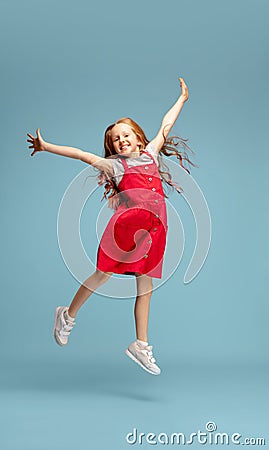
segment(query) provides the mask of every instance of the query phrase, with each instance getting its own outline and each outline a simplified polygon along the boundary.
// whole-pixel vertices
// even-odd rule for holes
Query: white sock
[[[148,346],[148,342],[142,341],[137,339],[137,343],[141,345],[142,346]]]
[[[70,321],[74,321],[75,319],[70,316],[69,317],[68,311],[65,311],[64,314],[65,319]]]

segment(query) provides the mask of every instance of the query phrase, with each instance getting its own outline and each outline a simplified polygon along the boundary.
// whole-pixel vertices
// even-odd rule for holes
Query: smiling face
[[[128,155],[134,157],[140,155],[140,149],[141,143],[132,129],[128,124],[122,123],[118,123],[112,128],[111,133],[111,137],[113,145],[115,152],[119,154]]]

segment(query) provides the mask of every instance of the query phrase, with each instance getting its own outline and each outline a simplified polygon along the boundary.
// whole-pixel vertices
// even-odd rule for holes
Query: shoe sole
[[[54,338],[57,344],[61,346],[67,345],[62,343],[58,340],[58,338],[56,332],[56,326],[58,313],[61,308],[62,307],[57,307],[55,312],[54,325]]]
[[[156,376],[161,374],[159,373],[157,373],[153,372],[142,364],[127,348],[125,351],[125,354],[135,362],[142,368],[149,373]]]

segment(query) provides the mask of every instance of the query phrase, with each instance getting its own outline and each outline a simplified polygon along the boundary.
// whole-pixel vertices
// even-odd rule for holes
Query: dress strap
[[[155,159],[154,158],[148,150],[142,150],[142,153],[146,153],[149,157],[150,155],[150,157],[153,161],[154,163],[155,161]]]
[[[128,168],[128,166],[125,158],[124,157],[120,157],[120,159],[123,165],[125,170],[129,169]]]

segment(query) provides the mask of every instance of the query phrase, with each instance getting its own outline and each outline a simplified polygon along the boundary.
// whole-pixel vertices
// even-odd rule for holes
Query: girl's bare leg
[[[68,311],[68,315],[75,318],[78,311],[81,307],[95,290],[109,279],[113,272],[103,272],[97,269],[80,287],[76,293],[71,303]]]
[[[152,282],[152,278],[146,275],[142,275],[136,274],[137,294],[134,311],[136,328],[136,333],[137,339],[142,340],[140,341],[148,342],[148,324],[150,305],[150,301],[152,294],[152,290],[153,286]]]

